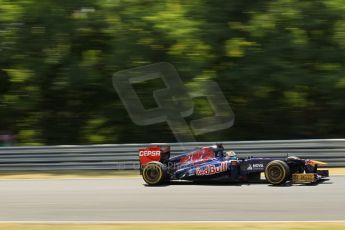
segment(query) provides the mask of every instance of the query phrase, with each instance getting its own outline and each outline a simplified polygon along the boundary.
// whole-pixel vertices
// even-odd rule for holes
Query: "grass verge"
[[[183,230],[192,229],[212,229],[216,230],[235,229],[266,229],[270,230],[283,229],[303,229],[310,230],[308,229],[319,230],[324,229],[341,230],[345,229],[345,223],[334,222],[316,223],[297,223],[290,222],[270,223],[248,223],[242,222],[240,223],[217,223],[177,224],[147,224],[143,223],[137,224],[0,224],[0,230],[20,230],[24,229],[29,230],[67,230],[71,229],[76,230],[135,230],[139,229],[144,230],[148,230],[163,229],[167,230],[178,229]]]
[[[129,177],[139,177],[139,170],[78,170],[76,171],[46,171],[42,172],[38,171],[28,171],[22,172],[24,171],[8,172],[0,172],[0,179],[52,179],[87,178],[106,178]]]

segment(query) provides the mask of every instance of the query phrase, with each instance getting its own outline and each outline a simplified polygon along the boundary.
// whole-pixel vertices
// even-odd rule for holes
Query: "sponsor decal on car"
[[[220,162],[222,163],[218,166],[214,165],[208,165],[204,167],[200,168],[196,168],[196,175],[198,176],[211,175],[216,174],[218,173],[227,171],[228,167],[228,162]]]
[[[198,163],[204,162],[209,160],[215,158],[215,156],[213,150],[210,148],[201,148],[181,158],[180,162],[181,164]]]
[[[264,164],[260,163],[257,163],[253,164],[249,164],[247,168],[247,170],[264,169],[262,168],[264,168]]]
[[[143,150],[139,152],[139,155],[140,157],[145,156],[160,156],[160,151],[153,151],[147,150]]]
[[[265,166],[261,163],[257,163],[259,164],[253,164],[253,168],[262,168]]]

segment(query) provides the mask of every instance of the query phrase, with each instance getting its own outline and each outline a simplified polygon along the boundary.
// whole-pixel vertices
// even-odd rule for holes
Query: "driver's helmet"
[[[224,148],[222,144],[221,143],[217,143],[217,144],[211,147],[214,149],[215,155],[217,157],[224,157]]]
[[[226,151],[225,153],[225,157],[228,158],[237,158],[237,156],[235,152],[233,151]]]
[[[221,143],[216,143],[216,147],[220,149],[224,149],[223,144]]]

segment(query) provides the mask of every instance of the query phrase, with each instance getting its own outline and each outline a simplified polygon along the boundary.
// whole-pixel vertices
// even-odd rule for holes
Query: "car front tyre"
[[[268,163],[265,169],[265,176],[268,182],[273,185],[280,185],[286,183],[290,175],[290,171],[289,167],[286,163],[286,162],[279,160],[275,160]]]

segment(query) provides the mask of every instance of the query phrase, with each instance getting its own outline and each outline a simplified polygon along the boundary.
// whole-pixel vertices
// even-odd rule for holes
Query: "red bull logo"
[[[228,167],[228,162],[223,162],[219,165],[221,166],[210,165],[200,168],[196,168],[196,175],[199,176],[210,175],[217,174],[218,173],[227,171]]]

